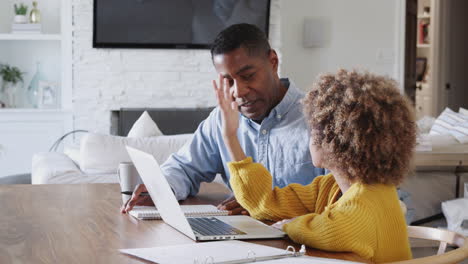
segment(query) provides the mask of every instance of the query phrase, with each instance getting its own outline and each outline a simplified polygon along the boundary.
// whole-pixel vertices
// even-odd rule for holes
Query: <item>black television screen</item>
[[[270,0],[94,0],[93,47],[120,48],[209,48],[216,35],[223,29],[233,24],[240,23],[246,23],[255,24],[268,35]]]

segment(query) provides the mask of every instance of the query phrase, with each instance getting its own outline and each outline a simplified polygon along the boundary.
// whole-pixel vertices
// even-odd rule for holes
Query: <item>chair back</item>
[[[458,233],[446,230],[419,226],[408,226],[408,234],[410,238],[424,239],[427,240],[440,241],[437,255],[404,261],[395,262],[391,262],[391,264],[427,264],[425,263],[437,264],[458,263],[464,260],[468,259],[468,238]],[[447,244],[454,245],[459,248],[445,253]]]

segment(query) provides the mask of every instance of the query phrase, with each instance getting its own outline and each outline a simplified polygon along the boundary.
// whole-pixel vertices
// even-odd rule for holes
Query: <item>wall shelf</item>
[[[21,113],[61,113],[68,112],[65,110],[56,108],[52,109],[48,109],[30,108],[0,108],[0,115],[2,114]]]
[[[47,151],[57,138],[73,128],[73,118],[71,110],[72,78],[72,0],[40,0],[38,8],[42,14],[41,26],[43,33],[11,32],[13,17],[13,5],[16,0],[0,0],[0,63],[17,67],[24,73],[22,87],[18,89],[18,108],[0,108],[0,139],[5,151],[0,156],[0,178],[5,176],[23,173],[27,173],[31,171],[32,158],[35,153]],[[57,109],[36,108],[30,108],[26,91],[37,69],[38,62],[40,62],[43,79],[56,84],[55,96]],[[26,5],[32,6],[32,0],[24,0]]]
[[[0,34],[0,40],[55,40],[60,41],[63,37],[59,34],[17,34],[8,33],[4,34]]]
[[[434,48],[434,41],[437,45],[437,40],[434,36],[434,25],[440,22],[434,17],[435,11],[437,8],[434,3],[439,0],[417,0],[417,15],[416,58],[426,58],[425,66],[426,68],[423,78],[426,82],[417,82],[417,88],[415,92],[415,103],[416,115],[418,119],[422,118],[424,116],[434,116],[433,105],[434,100],[433,93],[434,85],[432,81],[432,70],[428,72],[427,68],[434,69],[433,62]]]

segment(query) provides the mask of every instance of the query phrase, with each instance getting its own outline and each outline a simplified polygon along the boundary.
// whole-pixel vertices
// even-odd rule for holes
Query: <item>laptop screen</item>
[[[182,211],[180,206],[172,191],[169,184],[164,176],[156,159],[152,155],[127,146],[127,150],[139,174],[159,212],[163,221],[176,229],[196,241],[195,235],[186,218]]]

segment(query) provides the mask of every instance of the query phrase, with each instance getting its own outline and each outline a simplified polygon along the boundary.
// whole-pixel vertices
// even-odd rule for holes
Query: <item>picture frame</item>
[[[58,104],[58,83],[54,82],[46,81],[39,81],[38,86],[38,108],[57,108]]]
[[[420,82],[421,80],[422,82],[426,73],[427,67],[427,58],[423,57],[417,57],[416,60],[416,71],[415,69],[416,77],[416,81]]]

